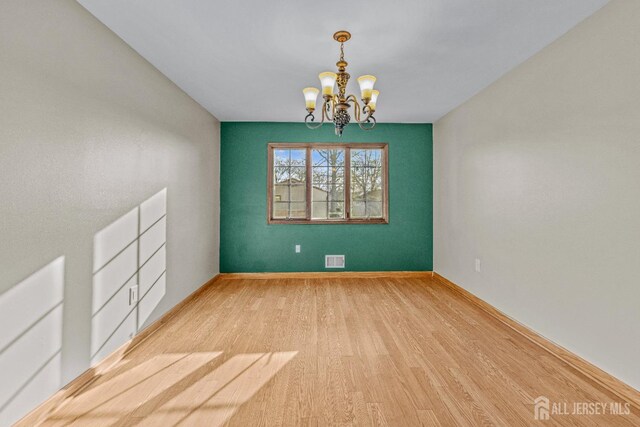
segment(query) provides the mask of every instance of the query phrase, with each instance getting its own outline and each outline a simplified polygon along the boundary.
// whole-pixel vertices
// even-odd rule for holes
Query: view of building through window
[[[273,170],[273,193],[274,197],[273,202],[273,218],[306,218],[306,149],[279,149],[275,150]]]
[[[382,167],[382,150],[378,149],[361,149],[357,150],[351,150],[351,218],[378,218],[382,217],[383,190],[382,185],[383,172]]]
[[[313,178],[312,195],[312,219],[345,219],[345,193],[344,189],[345,175],[344,169],[345,161],[345,148],[339,149],[312,149]]]

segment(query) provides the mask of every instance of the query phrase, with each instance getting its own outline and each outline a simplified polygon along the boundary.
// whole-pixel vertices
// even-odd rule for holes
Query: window
[[[268,183],[268,223],[388,223],[387,168],[387,144],[309,144],[273,143],[268,146],[269,178]]]

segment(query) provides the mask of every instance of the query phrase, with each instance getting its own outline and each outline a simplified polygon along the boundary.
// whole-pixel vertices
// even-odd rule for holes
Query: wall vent
[[[345,268],[345,256],[343,255],[325,255],[325,268]]]

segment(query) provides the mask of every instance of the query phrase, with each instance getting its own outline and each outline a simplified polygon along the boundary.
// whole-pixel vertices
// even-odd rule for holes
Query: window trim
[[[388,167],[388,143],[294,143],[272,142],[268,144],[267,169],[267,224],[389,224],[388,201],[389,178]],[[312,172],[311,149],[345,149],[345,214],[346,218],[340,219],[311,219],[311,207],[312,185]],[[279,148],[294,149],[306,149],[306,219],[289,219],[273,218],[273,160],[274,150]],[[382,165],[384,177],[383,181],[384,185],[382,205],[383,218],[359,219],[350,218],[351,192],[351,160],[350,149],[382,149],[383,155]]]

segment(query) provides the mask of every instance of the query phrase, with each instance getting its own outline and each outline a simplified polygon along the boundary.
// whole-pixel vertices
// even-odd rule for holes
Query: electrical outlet
[[[481,272],[481,260],[477,258],[475,260],[475,271],[477,272]]]
[[[136,285],[129,288],[129,304],[130,306],[136,304],[138,301],[138,286]]]
[[[295,251],[296,253],[300,253],[301,251],[301,245],[297,244],[295,246]]]

